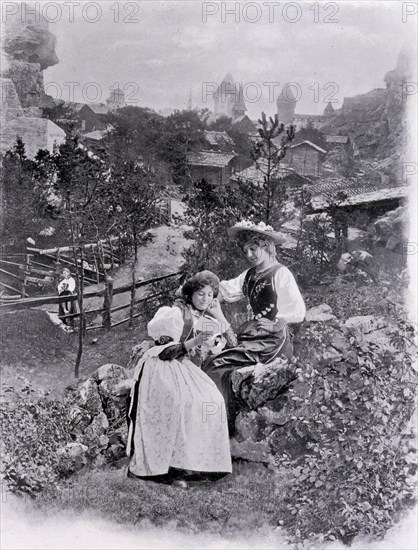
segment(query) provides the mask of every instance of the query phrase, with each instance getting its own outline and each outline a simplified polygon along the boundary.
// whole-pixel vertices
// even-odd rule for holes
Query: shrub
[[[58,458],[57,453],[58,448],[65,445],[70,439],[68,425],[66,405],[60,401],[48,399],[44,392],[37,392],[31,388],[30,383],[26,383],[18,390],[10,386],[3,385],[2,390],[7,398],[0,403],[0,422],[2,435],[1,450],[1,480],[6,483],[9,490],[14,493],[20,493],[33,494],[53,484],[57,477]]]
[[[278,465],[285,468],[290,477],[283,490],[284,504],[280,510],[280,518],[295,542],[310,539],[316,541],[341,539],[347,544],[358,534],[382,535],[394,522],[401,508],[412,502],[414,492],[413,477],[415,473],[413,439],[409,432],[409,422],[414,412],[416,391],[418,381],[411,354],[413,329],[401,320],[389,333],[390,343],[385,341],[379,346],[379,339],[365,339],[360,332],[346,333],[336,345],[335,327],[321,323],[310,324],[304,335],[305,356],[297,370],[298,380],[290,391],[290,398],[295,404],[293,432],[300,437],[309,437],[307,453],[295,457],[282,453],[276,456]]]

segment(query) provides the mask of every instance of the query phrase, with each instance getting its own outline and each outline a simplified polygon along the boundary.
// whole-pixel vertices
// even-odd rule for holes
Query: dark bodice
[[[258,274],[255,267],[250,268],[246,275],[243,286],[243,293],[248,297],[255,319],[263,317],[273,321],[278,313],[277,306],[277,293],[274,281],[276,273],[281,266],[280,264],[272,267]]]

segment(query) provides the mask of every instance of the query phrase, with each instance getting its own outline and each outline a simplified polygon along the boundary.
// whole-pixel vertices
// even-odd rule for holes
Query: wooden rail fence
[[[27,246],[26,253],[7,255],[0,258],[0,299],[11,299],[7,293],[13,292],[12,299],[19,296],[25,299],[32,291],[56,288],[61,276],[62,269],[67,266],[74,273],[84,271],[85,286],[99,283],[105,280],[107,272],[112,272],[114,268],[119,266],[125,261],[126,253],[118,238],[111,238],[83,245],[85,259],[82,265],[75,262],[72,256],[72,246],[66,246],[47,249],[40,249]]]
[[[104,288],[100,290],[86,290],[83,294],[84,299],[99,297],[103,297],[103,306],[99,308],[84,311],[84,315],[96,315],[101,314],[103,323],[92,326],[87,326],[85,330],[92,330],[101,328],[110,329],[140,316],[143,312],[137,312],[130,316],[112,323],[112,313],[128,308],[132,308],[136,305],[155,299],[163,295],[165,291],[160,289],[139,298],[135,298],[135,292],[138,288],[142,288],[155,285],[164,281],[173,280],[173,284],[180,275],[179,271],[169,274],[145,280],[139,280],[134,284],[130,283],[114,288],[112,278],[108,276]],[[61,303],[77,301],[77,295],[62,296],[56,295],[54,296],[32,297],[4,300],[0,302],[0,315],[14,311],[39,307],[52,304],[58,305]],[[130,298],[129,303],[112,307],[113,296],[130,292]],[[66,315],[62,319],[76,318],[80,316],[79,312]]]

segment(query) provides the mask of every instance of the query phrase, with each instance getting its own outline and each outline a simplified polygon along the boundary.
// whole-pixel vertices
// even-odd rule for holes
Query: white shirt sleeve
[[[226,281],[221,281],[219,285],[219,290],[223,298],[226,303],[231,303],[236,302],[240,300],[245,297],[242,290],[246,275],[248,270],[246,270],[237,278]]]
[[[65,290],[67,290],[73,293],[75,290],[76,282],[75,284],[75,280],[72,276],[68,279],[64,279],[59,283],[57,288],[58,290],[58,294],[60,294]]]
[[[288,323],[302,322],[305,316],[306,310],[305,304],[293,275],[287,267],[283,266],[276,272],[274,283],[276,288],[277,298],[277,305],[278,313],[276,317],[278,319],[283,319]]]

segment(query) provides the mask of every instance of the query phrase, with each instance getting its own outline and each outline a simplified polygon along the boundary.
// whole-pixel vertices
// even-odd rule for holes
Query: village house
[[[321,173],[321,166],[327,152],[327,151],[315,144],[307,140],[306,140],[289,147],[288,154],[285,161],[301,175],[312,177],[318,177]]]
[[[234,147],[234,142],[230,136],[226,132],[222,131],[212,131],[204,130],[204,136],[207,148],[213,151],[223,152],[227,151],[228,152],[232,151]]]
[[[226,152],[203,151],[199,152],[192,152],[188,153],[187,159],[191,176],[194,181],[200,181],[203,179],[213,185],[224,185],[228,184],[231,177],[235,172],[237,168],[237,163],[238,155],[233,152]]]
[[[75,102],[65,102],[65,106],[69,108],[74,114],[76,118],[80,125],[80,131],[83,133],[87,133],[99,130],[100,131],[106,129],[107,125],[98,115],[93,108],[91,104],[87,104]]]
[[[299,174],[294,169],[283,163],[280,163],[278,170],[274,175],[280,178],[289,194],[290,195],[301,189],[305,185],[312,186],[314,182],[310,179]],[[256,186],[261,186],[264,182],[265,175],[267,172],[267,162],[264,158],[260,160],[248,167],[234,173],[231,177],[231,182],[235,183],[239,180],[252,183]]]

